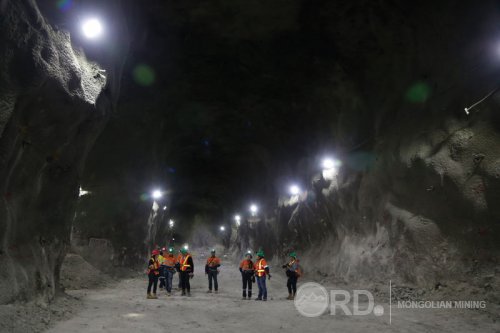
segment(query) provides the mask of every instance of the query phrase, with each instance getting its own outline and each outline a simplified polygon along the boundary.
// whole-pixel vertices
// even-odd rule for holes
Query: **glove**
[[[189,273],[190,280],[191,279],[192,279],[194,275],[193,273]]]
[[[269,273],[268,275],[268,280],[272,279],[271,278],[271,275]]]
[[[285,264],[286,265],[282,265],[282,268],[287,268],[287,265]]]

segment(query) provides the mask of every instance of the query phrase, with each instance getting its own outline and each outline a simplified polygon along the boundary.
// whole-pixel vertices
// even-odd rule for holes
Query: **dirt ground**
[[[123,280],[99,290],[88,289],[67,291],[70,297],[78,298],[82,304],[70,319],[64,319],[48,330],[53,333],[62,332],[163,332],[180,330],[188,332],[236,332],[257,331],[273,332],[289,330],[301,332],[446,332],[500,332],[500,320],[483,311],[477,310],[449,309],[392,309],[392,321],[390,325],[387,311],[381,316],[370,315],[362,316],[330,315],[328,312],[319,317],[311,318],[302,316],[296,309],[293,302],[285,299],[287,295],[285,275],[280,271],[272,272],[273,276],[268,286],[269,302],[241,300],[241,283],[239,271],[235,265],[224,265],[219,276],[219,294],[206,294],[207,282],[200,262],[196,262],[195,277],[191,280],[192,290],[192,297],[181,297],[178,290],[169,298],[162,292],[158,300],[147,300],[145,296],[147,283],[145,276]],[[388,305],[375,299],[375,303],[383,305],[388,310]],[[174,275],[174,287],[178,278]],[[258,289],[254,283],[254,293]],[[335,286],[325,286],[329,289]]]

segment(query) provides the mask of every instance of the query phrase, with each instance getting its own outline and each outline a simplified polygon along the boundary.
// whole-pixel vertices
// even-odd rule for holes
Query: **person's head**
[[[258,259],[264,258],[264,256],[265,256],[263,251],[261,250],[259,250],[256,254]]]
[[[252,258],[252,254],[249,252],[247,252],[245,256],[245,257],[247,260],[251,260]]]
[[[173,256],[174,252],[174,249],[173,248],[169,248],[169,251],[168,252],[170,256]]]
[[[296,260],[297,257],[296,252],[292,252],[289,254],[290,260]]]
[[[186,255],[188,253],[187,249],[183,248],[180,249],[181,254]]]
[[[215,249],[212,249],[211,252],[211,256],[214,257],[215,257],[216,252]]]

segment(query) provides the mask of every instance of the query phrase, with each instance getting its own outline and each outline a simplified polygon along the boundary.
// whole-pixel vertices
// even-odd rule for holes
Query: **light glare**
[[[161,198],[163,194],[162,193],[160,190],[154,190],[152,193],[152,195],[153,199],[157,199]]]
[[[91,18],[83,22],[82,27],[83,34],[88,38],[90,39],[94,39],[100,36],[101,35],[103,30],[102,25],[99,20],[95,18]]]
[[[298,195],[300,192],[300,188],[296,185],[292,185],[290,188],[290,193],[293,195]]]
[[[250,206],[250,210],[252,214],[253,214],[257,213],[258,209],[257,205],[253,204]]]

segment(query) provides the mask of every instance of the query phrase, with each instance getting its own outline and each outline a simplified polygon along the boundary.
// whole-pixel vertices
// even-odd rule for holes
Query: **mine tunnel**
[[[288,0],[0,0],[0,332],[282,332],[500,332],[500,5],[498,1]]]

